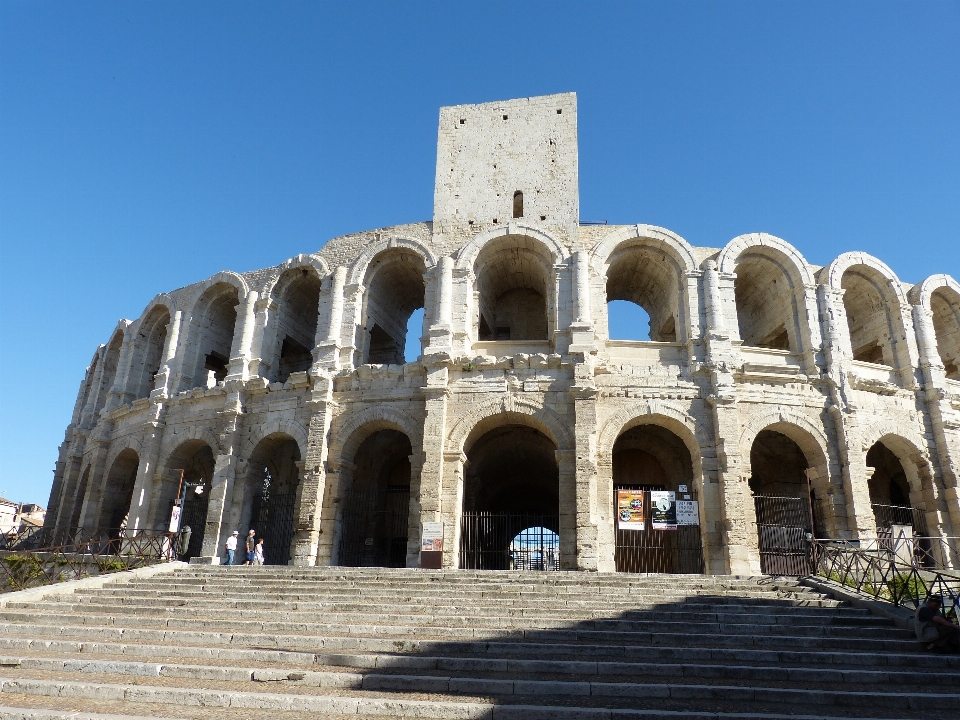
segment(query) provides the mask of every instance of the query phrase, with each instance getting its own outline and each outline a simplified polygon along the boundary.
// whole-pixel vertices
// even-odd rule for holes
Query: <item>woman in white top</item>
[[[264,553],[263,540],[261,537],[258,541],[255,547],[253,564],[257,566],[262,566],[264,563]]]

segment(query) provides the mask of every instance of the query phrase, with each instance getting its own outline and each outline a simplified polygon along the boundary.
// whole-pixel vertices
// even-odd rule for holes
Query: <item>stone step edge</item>
[[[241,707],[263,709],[333,712],[339,714],[385,714],[412,715],[419,718],[459,718],[498,717],[487,713],[503,705],[442,701],[409,700],[402,698],[350,698],[339,696],[296,695],[157,686],[140,684],[132,686],[64,680],[43,680],[0,676],[0,692],[64,697],[80,697],[96,699],[211,707]],[[751,688],[747,687],[728,688],[688,685],[630,685],[631,694],[617,694],[617,684],[583,683],[588,691],[580,695],[595,697],[642,697],[648,699],[698,700],[706,699],[734,701],[826,705],[856,705],[862,707],[865,701],[871,700],[886,707],[908,709],[955,708],[960,701],[960,694],[883,693]],[[575,713],[547,717],[618,717],[623,711],[600,708],[567,708]],[[514,681],[514,686],[539,690],[542,696],[556,695],[556,682]],[[594,688],[612,692],[592,694]],[[388,713],[370,712],[383,707]],[[529,706],[543,711],[544,707]]]
[[[54,645],[64,652],[142,657],[149,655],[169,656],[178,653],[185,653],[188,647],[193,652],[186,657],[201,659],[207,657],[229,660],[254,659],[259,656],[268,655],[276,657],[272,662],[296,662],[368,669],[379,667],[387,668],[392,663],[404,662],[413,665],[419,663],[429,666],[432,662],[438,670],[439,664],[459,661],[496,663],[507,662],[589,663],[591,661],[545,660],[530,660],[514,657],[486,657],[480,656],[395,654],[380,652],[368,652],[358,649],[326,653],[246,647],[177,644],[173,646],[149,644],[22,637],[22,641],[30,645],[37,644],[39,648],[23,647],[9,637],[0,637],[0,646],[11,653],[20,650],[44,652]],[[960,667],[960,657],[894,653],[852,652],[837,650],[831,652],[756,650],[751,652],[778,655],[768,661],[779,666],[786,662],[802,662],[813,669],[845,671],[872,667],[896,669],[904,667],[903,660],[921,658],[936,661],[937,667]],[[738,661],[737,655],[743,655],[743,650],[724,648],[704,648],[696,647],[687,649],[701,655],[706,652],[711,663],[721,664]],[[864,657],[875,659],[881,658],[886,662],[879,664],[851,663],[850,659]],[[646,651],[675,650],[664,646],[643,646]],[[598,660],[597,664],[633,664],[627,661]],[[815,660],[822,660],[825,654],[835,660],[831,662],[821,662],[815,666],[808,664]],[[788,660],[779,657],[781,651],[795,659]],[[922,665],[907,665],[911,668],[926,668]],[[127,653],[134,648],[142,652]],[[846,658],[846,662],[835,661]],[[795,656],[803,656],[799,661]]]
[[[305,668],[291,669],[245,667],[233,665],[209,665],[123,660],[107,660],[71,658],[17,657],[0,657],[0,668],[141,676],[231,681],[295,681],[314,686],[361,690],[415,690],[425,692],[458,692],[450,688],[450,681],[478,688],[488,685],[487,691],[502,694],[514,694],[514,680],[453,676],[388,673],[358,673],[309,670]],[[601,663],[569,661],[519,661],[516,665],[541,665],[525,670],[521,667],[498,669],[489,672],[548,673],[584,676],[595,675],[641,675],[649,678],[658,675],[643,670],[666,667],[676,668],[680,673],[662,676],[667,683],[670,678],[693,678],[702,667],[692,663],[605,663],[619,666],[620,671],[602,672]],[[879,683],[894,683],[890,676],[910,676],[909,684],[922,684],[930,674],[922,669],[895,671],[889,670],[837,670],[835,682],[874,686]],[[711,665],[727,674],[743,674],[756,675],[778,670],[798,676],[778,678],[779,682],[821,682],[824,670],[812,668],[776,668],[741,665]],[[547,681],[525,678],[517,681],[529,685],[558,684],[562,686],[607,685],[629,686],[634,685],[649,686],[649,682],[589,683],[555,680]],[[714,675],[698,686],[737,687],[720,684],[725,680],[758,679],[754,677],[725,677]],[[422,665],[403,668],[407,670],[432,669]],[[946,685],[953,677],[939,677]],[[556,694],[585,694],[560,691]],[[389,669],[377,663],[378,669]]]
[[[160,718],[153,716],[140,716],[80,712],[69,710],[57,710],[38,708],[25,708],[21,709],[0,705],[0,720],[186,720],[168,717]]]

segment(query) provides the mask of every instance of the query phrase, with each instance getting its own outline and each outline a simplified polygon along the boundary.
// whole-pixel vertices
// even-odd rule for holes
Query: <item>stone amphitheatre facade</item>
[[[156,297],[135,321],[122,320],[89,364],[56,466],[46,525],[62,533],[166,531],[182,477],[190,487],[183,511],[193,530],[189,552],[195,562],[215,562],[230,531],[258,527],[269,539],[268,560],[297,565],[421,565],[422,524],[442,523],[444,568],[470,564],[477,518],[538,516],[558,536],[560,569],[680,569],[676,554],[656,567],[622,560],[635,538],[675,538],[667,532],[617,530],[616,488],[628,487],[679,491],[699,500],[699,523],[691,534],[698,559],[688,571],[758,574],[765,543],[757,498],[793,498],[810,507],[806,531],[837,539],[873,539],[895,520],[933,538],[960,535],[960,283],[945,274],[907,285],[881,260],[860,252],[843,253],[825,267],[812,266],[790,243],[762,232],[735,237],[723,249],[696,247],[663,227],[580,223],[576,97],[566,94],[441,109],[433,220],[333,238],[319,250],[252,273],[228,272]],[[650,315],[650,341],[610,341],[607,328],[608,301],[634,301]],[[419,360],[403,362],[408,318],[423,307]],[[907,522],[890,515],[902,507],[911,514]]]

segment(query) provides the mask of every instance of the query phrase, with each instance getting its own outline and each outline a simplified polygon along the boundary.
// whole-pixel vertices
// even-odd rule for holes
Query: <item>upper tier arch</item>
[[[392,248],[400,248],[409,250],[420,256],[427,270],[435,266],[437,262],[436,254],[425,244],[415,239],[401,236],[388,236],[365,247],[355,260],[348,265],[347,272],[346,284],[361,284],[366,276],[369,264],[380,254]]]
[[[791,278],[803,285],[811,286],[815,285],[815,277],[811,267],[801,253],[788,242],[775,236],[765,233],[751,233],[738,236],[730,241],[719,254],[717,261],[718,268],[721,273],[734,273],[739,258],[747,250],[754,249],[762,253],[763,249],[771,249],[779,256],[787,261],[785,270],[795,277]]]
[[[483,247],[490,242],[502,237],[517,236],[529,238],[540,244],[545,251],[545,255],[550,258],[555,265],[562,264],[569,258],[569,252],[558,240],[548,233],[535,227],[521,223],[512,223],[478,234],[456,252],[456,268],[466,270],[472,270],[475,262]]]
[[[624,245],[652,245],[664,250],[673,256],[682,270],[691,273],[698,272],[699,268],[692,246],[682,237],[664,228],[650,225],[639,224],[618,229],[603,237],[590,252],[591,263],[598,274],[604,275],[603,266],[608,263],[610,257]]]

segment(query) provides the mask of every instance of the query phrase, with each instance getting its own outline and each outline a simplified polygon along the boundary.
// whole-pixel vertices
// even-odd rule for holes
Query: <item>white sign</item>
[[[429,552],[436,551],[442,551],[443,547],[443,522],[426,522],[422,524],[422,531],[421,538],[422,542],[421,551],[425,551]]]
[[[686,485],[678,485],[678,492],[681,493],[687,493],[688,491],[688,486]]]
[[[180,524],[181,516],[181,508],[179,505],[175,505],[172,510],[170,523],[169,528],[169,532],[174,533],[178,532]]]
[[[698,501],[682,500],[678,500],[676,504],[677,525],[699,525],[698,505]]]

